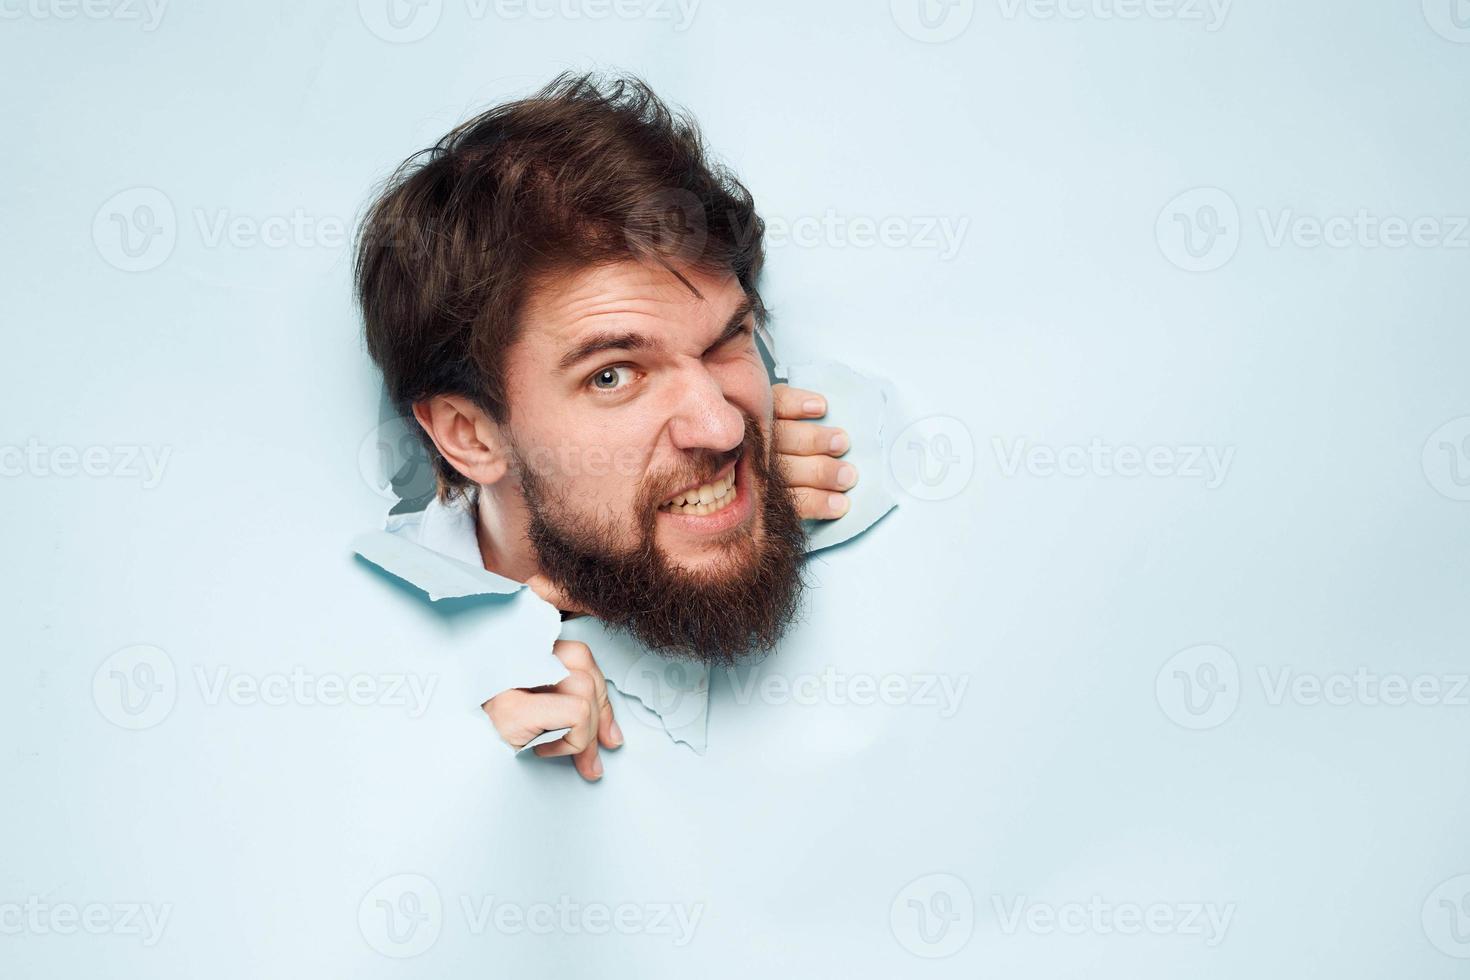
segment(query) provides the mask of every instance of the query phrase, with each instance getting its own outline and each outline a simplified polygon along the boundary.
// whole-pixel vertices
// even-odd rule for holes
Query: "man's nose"
[[[706,370],[696,369],[677,380],[681,390],[669,425],[670,435],[676,448],[683,450],[729,451],[739,446],[744,437],[745,421],[742,412],[728,400],[718,380]]]

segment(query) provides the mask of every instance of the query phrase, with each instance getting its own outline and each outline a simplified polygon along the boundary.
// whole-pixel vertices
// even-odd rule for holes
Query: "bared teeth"
[[[733,467],[731,472],[725,477],[689,490],[682,492],[663,505],[659,509],[675,513],[698,516],[709,514],[722,509],[734,500],[733,490],[735,479]]]

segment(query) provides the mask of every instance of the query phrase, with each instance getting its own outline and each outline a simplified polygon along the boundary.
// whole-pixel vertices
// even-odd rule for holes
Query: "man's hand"
[[[850,448],[850,440],[842,429],[801,420],[820,417],[827,412],[826,401],[819,394],[783,384],[773,385],[775,413],[775,438],[778,461],[794,494],[798,512],[803,519],[836,519],[847,512],[850,503],[843,492],[855,485],[858,475],[855,467],[839,458]]]
[[[507,690],[481,705],[500,736],[517,749],[543,732],[563,728],[572,729],[559,740],[534,747],[535,754],[543,757],[571,755],[577,772],[588,781],[599,780],[603,773],[598,747],[613,749],[623,744],[623,735],[613,716],[604,676],[585,644],[573,641],[556,641],[553,651],[571,673],[554,686]]]

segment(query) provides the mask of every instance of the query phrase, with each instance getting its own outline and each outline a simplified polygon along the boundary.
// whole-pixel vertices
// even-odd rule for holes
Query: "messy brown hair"
[[[503,370],[505,353],[518,335],[518,317],[532,288],[554,273],[627,259],[657,262],[693,289],[681,268],[735,275],[763,319],[756,283],[762,263],[764,227],[748,191],[729,171],[708,159],[697,125],[687,114],[671,109],[637,78],[563,74],[529,98],[495,106],[459,125],[433,145],[410,156],[391,174],[369,207],[359,230],[354,267],[356,297],[364,317],[366,344],[401,415],[415,403],[439,393],[467,397],[498,422],[510,418]],[[471,486],[420,433],[435,467],[441,496],[451,496]]]

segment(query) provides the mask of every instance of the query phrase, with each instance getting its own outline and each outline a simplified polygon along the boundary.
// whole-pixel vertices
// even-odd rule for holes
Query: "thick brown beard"
[[[748,655],[773,649],[799,610],[806,537],[791,491],[769,452],[759,424],[747,415],[745,442],[760,503],[762,537],[758,542],[750,532],[729,545],[730,560],[741,562],[745,568],[720,574],[692,572],[674,567],[654,542],[658,504],[688,482],[648,481],[637,503],[637,542],[631,549],[619,546],[620,532],[614,527],[553,519],[555,492],[527,466],[520,465],[522,487],[530,514],[528,533],[544,574],[562,588],[570,601],[663,655],[727,666]]]

